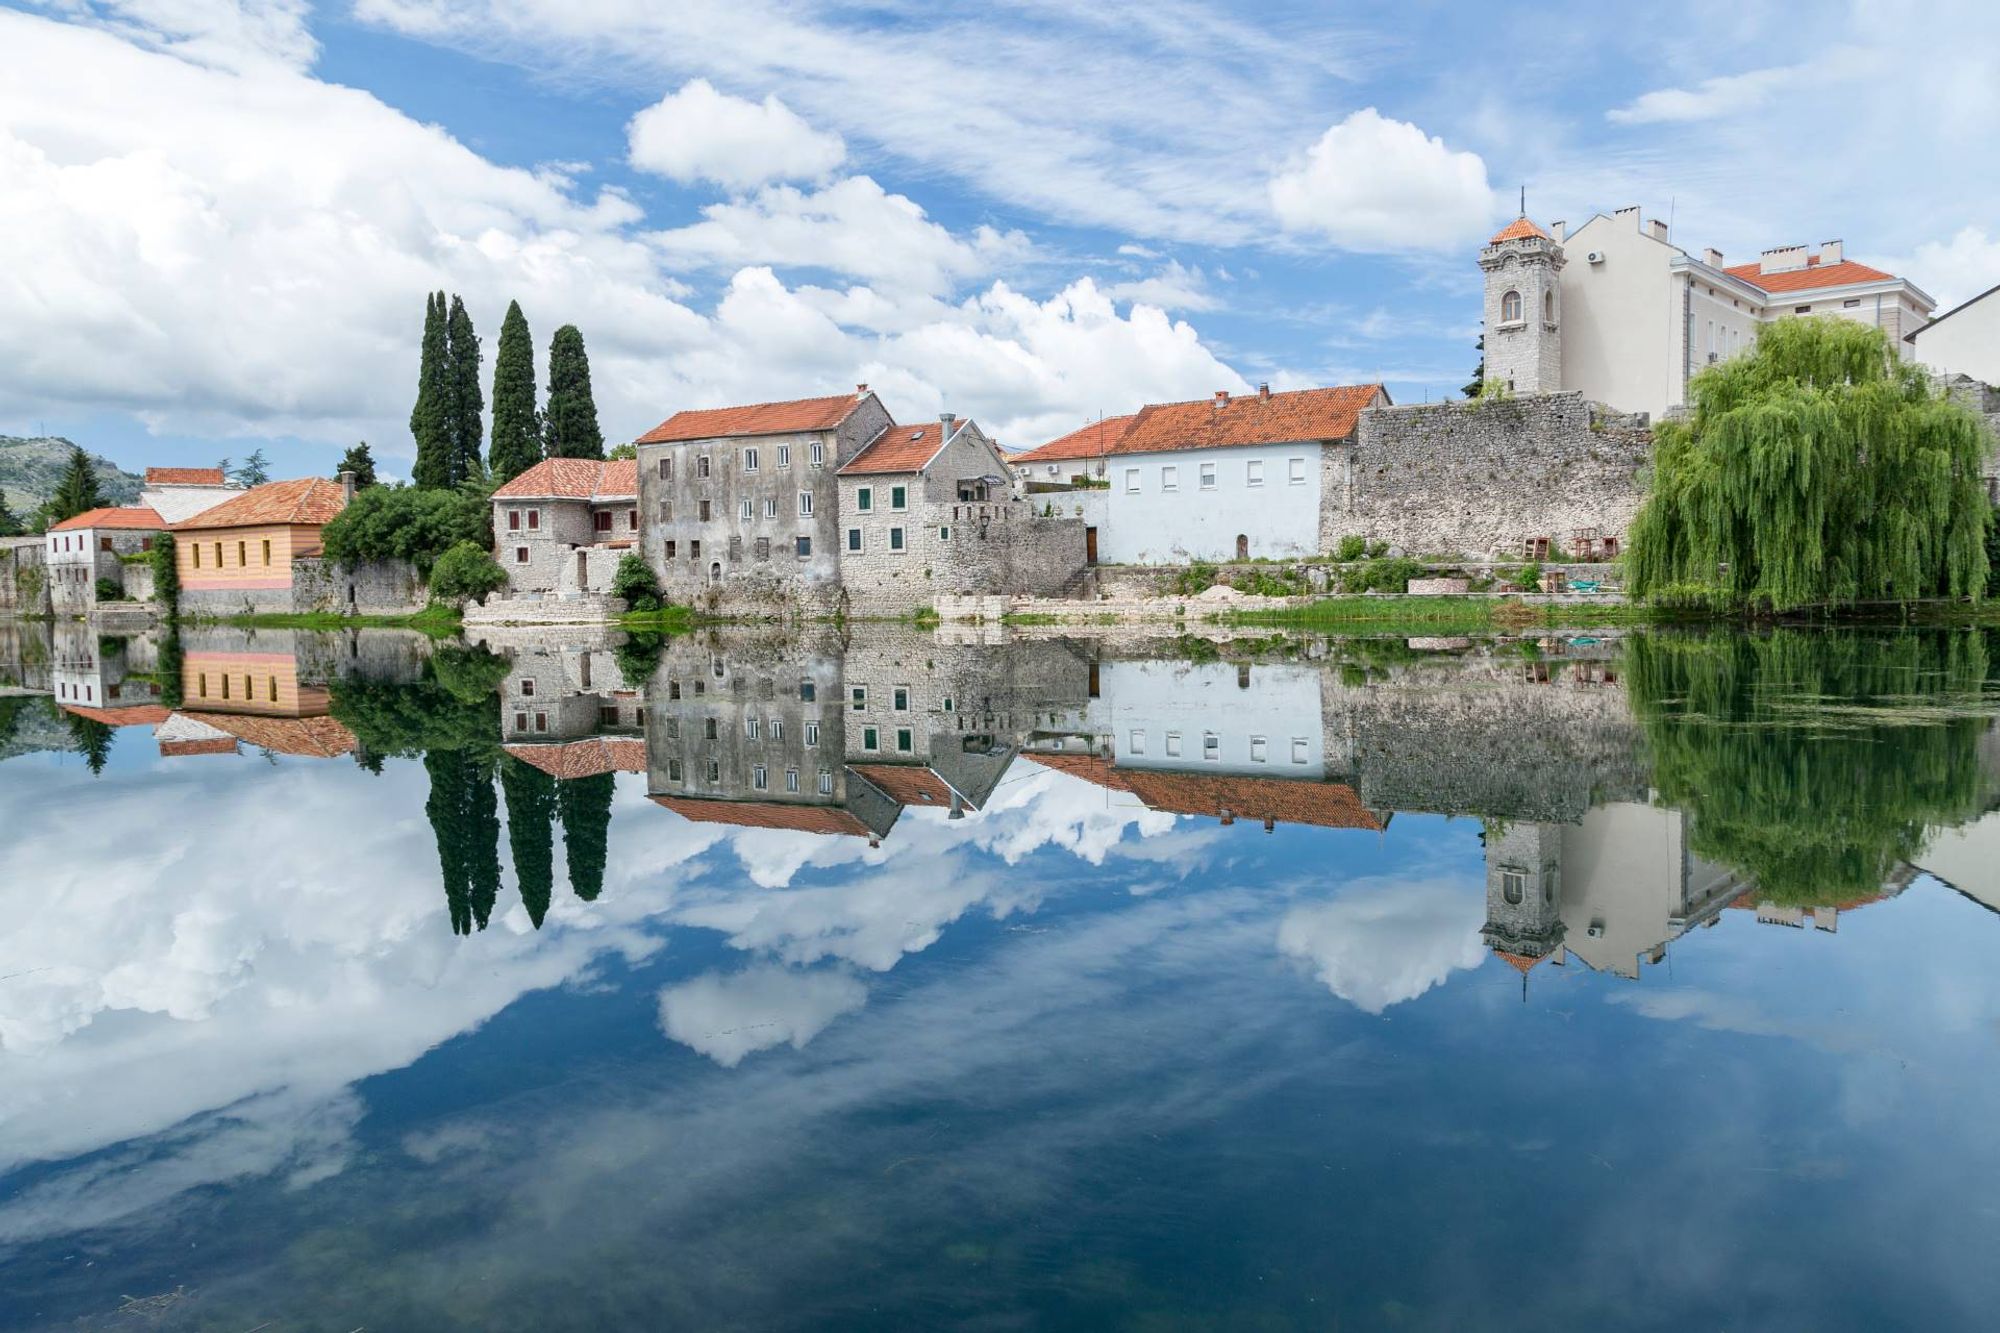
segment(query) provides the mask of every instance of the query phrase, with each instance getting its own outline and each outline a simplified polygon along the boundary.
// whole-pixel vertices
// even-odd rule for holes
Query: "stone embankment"
[[[540,597],[528,595],[509,598],[494,595],[483,604],[469,603],[464,609],[462,621],[469,628],[484,626],[533,626],[602,625],[617,621],[627,610],[625,601],[607,596]]]

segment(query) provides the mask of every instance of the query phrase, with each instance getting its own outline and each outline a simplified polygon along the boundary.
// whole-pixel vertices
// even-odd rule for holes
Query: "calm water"
[[[169,642],[0,625],[0,1326],[29,1329],[934,1329],[1992,1328],[2000,1295],[2000,1140],[2000,739],[1993,733],[2000,641],[1977,633],[1255,642],[977,641],[903,630],[434,645],[412,635],[191,631]]]

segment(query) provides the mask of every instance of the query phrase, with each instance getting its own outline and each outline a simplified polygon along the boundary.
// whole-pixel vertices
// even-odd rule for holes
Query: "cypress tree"
[[[578,898],[586,902],[594,901],[601,893],[608,856],[608,829],[615,786],[613,775],[606,773],[558,783],[558,802],[564,830],[564,842],[571,888]]]
[[[556,781],[542,770],[509,756],[501,761],[501,784],[506,803],[508,835],[522,901],[534,926],[539,929],[551,904],[553,889],[553,825],[557,810]]]
[[[484,404],[480,375],[481,359],[480,343],[460,296],[452,295],[446,326],[447,344],[448,438],[450,442],[448,484],[455,486],[483,474],[482,450],[483,426],[481,414]]]
[[[1785,610],[1942,596],[1979,598],[1989,573],[1984,539],[1989,509],[1980,479],[1987,435],[1978,416],[1934,392],[1922,369],[1892,359],[1881,329],[1834,318],[1781,320],[1762,331],[1753,352],[1702,371],[1692,382],[1693,415],[1661,423],[1656,433],[1652,487],[1630,529],[1629,582],[1633,594],[1658,602]]]
[[[4,490],[0,488],[0,536],[10,536],[19,535],[22,531],[21,521],[10,508]]]
[[[488,462],[494,481],[503,483],[532,466],[542,458],[541,423],[538,411],[534,352],[528,323],[517,301],[511,301],[497,343],[493,391],[491,435]]]
[[[72,741],[77,751],[85,757],[86,765],[93,776],[101,774],[111,749],[114,730],[107,724],[72,713],[65,712],[64,720],[72,736]]]
[[[105,504],[90,461],[81,446],[72,445],[72,451],[57,487],[46,508],[50,524],[58,523]]]
[[[417,448],[411,482],[418,487],[443,487],[451,484],[451,453],[449,426],[448,352],[444,293],[428,294],[421,354],[418,393],[409,424]]]
[[[1471,399],[1480,397],[1484,388],[1485,374],[1484,337],[1482,332],[1476,343],[1476,348],[1481,354],[1471,380],[1460,389],[1464,397]]]
[[[464,749],[431,749],[423,757],[432,788],[425,809],[434,831],[447,903],[454,933],[467,934],[486,928],[497,896],[500,875],[498,852],[499,821],[490,760]]]
[[[335,473],[348,472],[354,473],[356,490],[364,489],[377,484],[374,461],[368,444],[364,441],[348,449],[340,461]]]
[[[582,335],[574,325],[564,325],[555,332],[550,349],[549,396],[544,425],[547,457],[603,459],[604,452],[591,385],[589,366]]]

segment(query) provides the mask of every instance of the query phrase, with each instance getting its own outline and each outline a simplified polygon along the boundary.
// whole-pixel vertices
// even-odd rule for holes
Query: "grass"
[[[703,621],[690,608],[683,606],[667,605],[651,611],[632,611],[621,616],[616,623],[622,628],[630,630],[651,630],[680,631],[688,629]]]
[[[1278,609],[1223,612],[1220,618],[1224,624],[1256,626],[1328,626],[1437,631],[1479,631],[1531,626],[1577,628],[1660,623],[1673,617],[1648,607],[1624,603],[1531,604],[1510,600],[1457,597],[1405,597],[1327,597],[1303,606]]]
[[[417,614],[395,616],[375,615],[343,615],[332,613],[270,613],[224,616],[181,616],[182,623],[191,624],[219,624],[257,628],[327,631],[360,628],[413,629],[437,638],[453,636],[461,629],[461,617],[455,609],[433,604]]]

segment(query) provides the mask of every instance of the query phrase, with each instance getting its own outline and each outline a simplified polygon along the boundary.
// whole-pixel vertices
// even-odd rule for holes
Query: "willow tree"
[[[1692,414],[1658,426],[1650,493],[1630,529],[1629,585],[1633,594],[1656,602],[1779,611],[1946,596],[1978,598],[1983,593],[1988,565],[1984,542],[1989,507],[1980,484],[1986,433],[1978,417],[1934,391],[1922,371],[1892,358],[1880,329],[1834,318],[1782,320],[1763,329],[1753,352],[1704,370],[1691,384]]]

